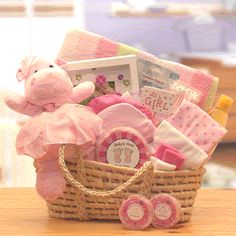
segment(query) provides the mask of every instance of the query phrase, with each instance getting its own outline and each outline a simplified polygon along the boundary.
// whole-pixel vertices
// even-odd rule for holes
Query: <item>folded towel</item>
[[[162,142],[171,146],[177,150],[183,155],[184,155],[186,159],[185,159],[183,164],[182,169],[196,169],[204,165],[204,164],[208,159],[208,155],[199,147],[189,139],[185,136],[169,123],[168,122],[164,120],[156,129],[154,133],[153,140],[153,141],[150,145],[150,153],[154,153],[155,151]]]
[[[127,103],[119,103],[106,108],[97,114],[103,121],[103,129],[107,131],[117,127],[124,126],[133,128],[140,132],[146,139],[149,143],[150,141],[151,143],[155,127],[151,120],[143,113],[135,107]]]
[[[218,85],[218,79],[212,76],[189,67],[176,63],[164,60],[161,60],[150,54],[118,42],[113,41],[107,38],[90,32],[79,30],[70,30],[67,34],[61,47],[58,54],[57,58],[61,58],[67,61],[72,61],[90,59],[119,56],[135,54],[139,57],[159,64],[164,66],[177,72],[180,74],[180,80],[193,87],[200,91],[202,95],[199,106],[205,110],[209,110],[213,103],[216,92]]]
[[[186,100],[184,100],[181,105],[176,111],[173,115],[168,118],[167,121],[182,133],[196,144],[202,149],[206,152],[209,152],[213,146],[217,145],[218,143],[223,137],[227,131],[227,130],[216,121],[207,113],[194,104]]]
[[[181,169],[183,163],[185,159],[185,156],[184,156],[177,150],[171,146],[167,144],[163,143],[161,143],[157,149],[156,153],[154,155],[159,159],[170,164],[174,164],[176,167],[176,169]]]
[[[154,115],[149,107],[146,106],[137,101],[131,97],[132,98],[127,98],[123,97],[113,94],[107,94],[102,96],[96,97],[86,105],[88,106],[93,109],[93,110],[96,114],[100,112],[108,107],[112,106],[116,104],[125,103],[129,104],[133,106],[139,110],[144,114],[146,115],[148,119],[152,120],[154,124]]]
[[[167,149],[174,151],[178,151],[171,146],[165,143],[160,143],[160,144],[154,154],[152,154],[152,155],[161,160],[163,159],[164,153]]]
[[[166,150],[165,150],[162,161],[164,161],[170,164],[172,164],[176,166],[176,170],[180,170],[181,169],[185,159],[185,156],[183,155],[179,152],[175,150],[168,149]]]
[[[174,171],[176,168],[176,166],[172,164],[170,164],[159,159],[155,157],[151,156],[150,159],[150,160],[152,163],[155,171]]]

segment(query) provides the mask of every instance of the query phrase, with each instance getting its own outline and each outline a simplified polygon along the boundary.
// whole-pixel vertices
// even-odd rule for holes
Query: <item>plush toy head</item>
[[[33,116],[42,112],[47,111],[53,111],[62,105],[66,103],[79,103],[93,94],[95,87],[93,83],[88,81],[80,84],[73,88],[71,80],[67,73],[60,66],[66,63],[62,60],[58,60],[54,63],[48,61],[37,57],[31,58],[24,58],[18,71],[16,76],[19,81],[25,81],[25,97],[13,93],[9,94],[5,97],[5,101],[8,106],[12,109],[18,112],[28,115]]]
[[[62,65],[62,61],[57,61],[58,64],[49,62],[36,57],[32,58],[25,58],[22,62],[22,67],[18,70],[17,75],[19,81],[25,80],[25,97],[27,101],[35,105],[42,105],[52,103],[63,103],[70,96],[72,92],[73,86],[70,79],[68,75],[59,65]]]

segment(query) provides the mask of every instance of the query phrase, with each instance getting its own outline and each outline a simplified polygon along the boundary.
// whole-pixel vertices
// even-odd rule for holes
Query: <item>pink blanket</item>
[[[89,59],[102,58],[135,54],[140,57],[162,65],[179,73],[180,77],[180,80],[193,87],[200,91],[202,93],[202,97],[199,103],[200,107],[207,111],[209,110],[213,103],[218,85],[218,78],[212,76],[203,72],[194,69],[180,64],[164,60],[159,59],[153,55],[134,48],[118,42],[113,41],[107,38],[90,32],[79,30],[70,30],[67,34],[61,47],[58,54],[57,58],[61,58],[67,61],[73,61]]]

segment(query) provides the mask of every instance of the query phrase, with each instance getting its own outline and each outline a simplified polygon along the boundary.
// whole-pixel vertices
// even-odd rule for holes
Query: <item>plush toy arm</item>
[[[22,113],[23,113],[24,107],[25,107],[27,103],[24,97],[18,94],[12,92],[8,92],[5,96],[4,98],[5,102],[9,108],[17,112]]]
[[[86,82],[84,82],[80,84],[73,88],[73,89],[72,93],[71,98],[75,103],[79,103],[83,101],[85,99],[89,97],[93,94],[95,89],[95,85],[92,82],[88,81]]]
[[[9,108],[19,113],[24,114],[29,116],[33,116],[39,112],[39,109],[35,106],[27,102],[24,97],[18,94],[12,92],[8,92],[5,96],[4,98],[5,102]]]

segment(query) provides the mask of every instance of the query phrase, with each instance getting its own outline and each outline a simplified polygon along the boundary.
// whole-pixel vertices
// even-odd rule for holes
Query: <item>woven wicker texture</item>
[[[124,200],[129,196],[135,194],[139,194],[149,198],[160,193],[168,193],[177,198],[181,204],[182,212],[182,216],[180,222],[188,222],[191,216],[195,197],[201,184],[201,178],[205,171],[204,167],[197,170],[167,171],[157,171],[153,172],[153,167],[150,162],[146,162],[140,170],[120,167],[92,161],[85,161],[78,157],[65,162],[64,159],[64,146],[60,149],[59,158],[59,164],[63,174],[67,181],[67,186],[63,195],[54,201],[47,203],[50,216],[58,218],[87,220],[92,219],[119,219],[118,210]]]

